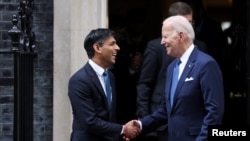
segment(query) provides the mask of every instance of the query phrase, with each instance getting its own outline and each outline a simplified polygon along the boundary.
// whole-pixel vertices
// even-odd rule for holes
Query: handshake
[[[136,120],[132,120],[128,122],[124,125],[123,132],[123,139],[127,141],[131,141],[130,140],[135,138],[139,135],[141,131],[139,122]]]

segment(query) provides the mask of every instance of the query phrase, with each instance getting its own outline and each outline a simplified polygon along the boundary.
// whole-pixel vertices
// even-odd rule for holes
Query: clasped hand
[[[140,126],[137,120],[132,120],[128,122],[124,125],[124,129],[123,136],[124,140],[129,141],[132,139],[136,138],[140,133],[141,131]]]

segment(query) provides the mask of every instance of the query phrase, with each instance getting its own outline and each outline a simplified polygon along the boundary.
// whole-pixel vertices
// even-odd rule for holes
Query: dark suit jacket
[[[194,40],[194,46],[195,44],[197,48],[202,51],[206,53],[208,53],[207,46],[205,43],[197,39]]]
[[[166,74],[166,70],[168,66],[174,58],[166,54],[166,52],[165,47],[160,44],[161,40],[161,38],[157,38],[149,42],[143,56],[143,63],[141,68],[140,77],[137,86],[137,111],[136,113],[137,117],[141,118],[152,113],[161,107],[161,106],[164,102],[165,98],[164,97]],[[158,130],[166,130],[163,126],[162,128]]]
[[[222,119],[224,111],[224,95],[222,75],[220,69],[218,65],[213,58],[195,48],[192,52],[180,78],[177,86],[174,99],[172,108],[170,107],[170,103],[166,102],[161,108],[156,111],[151,115],[147,116],[141,120],[143,127],[143,132],[146,133],[158,127],[159,126],[168,122],[169,140],[167,141],[200,141],[207,140],[207,129],[208,125],[212,125],[221,124]],[[166,101],[169,101],[169,95],[171,84],[172,75],[175,61],[169,65],[167,72],[167,77],[169,77],[166,81],[166,88],[165,95]]]
[[[71,136],[71,141],[116,141],[120,134],[122,129],[122,125],[116,124],[115,112],[116,110],[116,93],[115,88],[114,77],[112,73],[110,73],[110,78],[112,89],[112,108],[113,109],[109,110],[104,90],[103,89],[96,73],[92,68],[88,62],[86,65],[78,71],[70,78],[69,82],[68,91],[68,95],[72,106],[73,114],[73,130]]]

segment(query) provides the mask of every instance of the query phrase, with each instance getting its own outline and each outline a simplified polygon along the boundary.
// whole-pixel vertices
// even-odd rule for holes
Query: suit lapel
[[[88,74],[89,74],[90,77],[92,82],[93,82],[94,85],[100,93],[100,94],[102,97],[105,103],[106,108],[109,109],[108,107],[108,103],[106,97],[106,95],[104,89],[103,89],[98,77],[96,73],[93,69],[89,64],[88,62],[86,66],[87,70],[86,68]]]
[[[112,90],[112,107],[116,105],[113,105],[115,103],[116,97],[115,92],[116,94],[115,87],[115,79],[113,75],[114,74],[109,73],[110,75],[109,74],[110,78],[111,86]]]
[[[178,82],[176,89],[174,98],[172,108],[171,110],[174,109],[176,102],[176,96],[177,98],[179,94],[181,90],[181,89],[185,82],[185,80],[190,73],[194,66],[194,65],[198,51],[195,47],[191,54],[185,66],[181,76]]]
[[[169,65],[169,70],[168,68],[169,72],[166,76],[167,77],[166,80],[165,97],[166,95],[166,106],[169,112],[171,108],[170,101],[170,94],[172,79],[173,75],[171,74],[173,74],[174,66],[176,60],[174,61]]]
[[[110,75],[109,74],[110,78],[111,85],[112,91],[112,100],[110,114],[111,112],[110,117],[111,121],[116,121],[114,120],[116,116],[115,110],[116,112],[116,92],[115,79],[114,75],[111,73],[109,73]]]

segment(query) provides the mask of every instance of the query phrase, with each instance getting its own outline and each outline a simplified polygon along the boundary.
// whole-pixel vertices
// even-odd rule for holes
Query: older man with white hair
[[[169,66],[167,70],[167,76],[165,94],[165,103],[155,112],[139,120],[137,126],[141,127],[141,134],[147,134],[163,124],[168,123],[168,141],[208,141],[208,125],[221,125],[224,112],[224,95],[222,74],[219,66],[213,58],[207,54],[197,49],[193,43],[195,35],[193,28],[189,21],[182,16],[172,16],[163,21],[162,30],[162,38],[161,43],[166,49],[167,54],[176,58]]]

